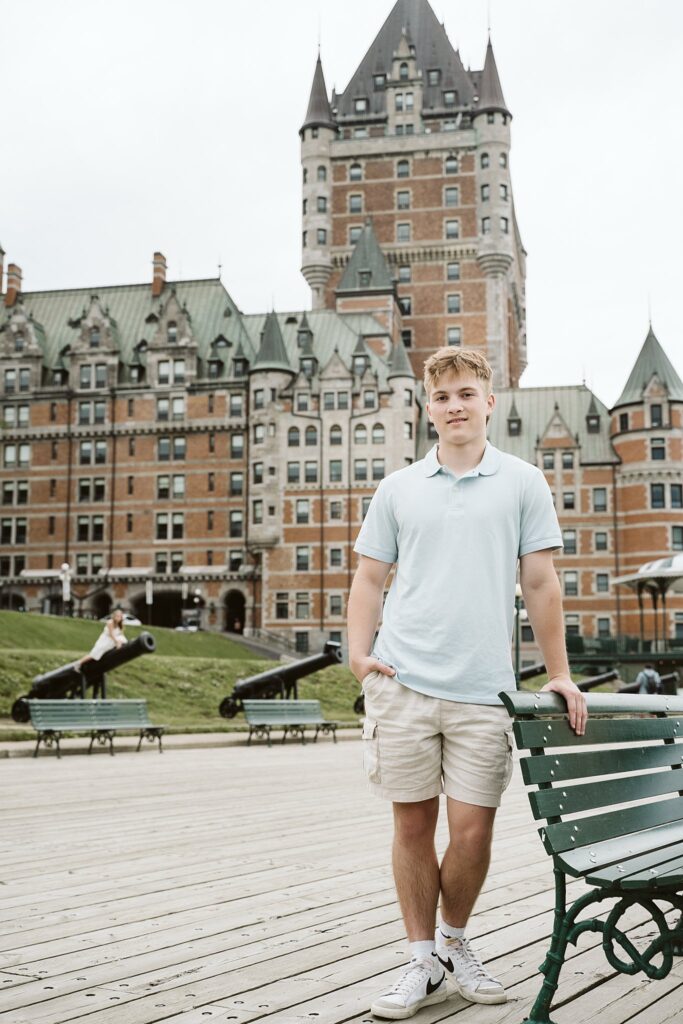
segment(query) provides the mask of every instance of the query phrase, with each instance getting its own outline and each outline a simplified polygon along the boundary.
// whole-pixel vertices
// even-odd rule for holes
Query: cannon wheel
[[[365,702],[363,693],[359,694],[359,695],[354,703],[353,709],[354,713],[360,715],[365,714]]]
[[[235,700],[232,696],[225,697],[219,706],[219,712],[222,717],[230,719],[235,717],[240,710],[242,710],[241,703]]]
[[[13,705],[11,711],[12,718],[15,722],[22,723],[30,722],[30,709],[28,703],[27,696],[25,695],[16,700]]]

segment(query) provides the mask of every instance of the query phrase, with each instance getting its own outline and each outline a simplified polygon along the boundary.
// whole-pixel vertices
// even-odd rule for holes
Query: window
[[[367,443],[368,434],[367,427],[363,424],[357,424],[354,429],[354,443],[357,445],[363,445]]]
[[[509,234],[509,218],[505,217],[500,217],[500,228],[503,234]]]
[[[264,466],[264,462],[255,462],[252,467],[252,477],[254,485],[263,483],[264,472],[263,474]],[[234,476],[242,477],[242,473],[237,473]]]
[[[342,615],[342,595],[330,595],[330,602],[329,607],[331,616],[337,616]]]
[[[19,368],[19,392],[25,392],[30,390],[30,373],[29,369],[25,368]]]
[[[487,169],[489,166],[489,154],[485,152],[480,155],[480,165],[481,169]]]
[[[96,364],[95,369],[95,388],[102,388],[106,387],[107,381],[107,369],[106,364]]]
[[[358,226],[352,226],[349,230],[349,243],[353,245],[357,242],[360,237],[362,233],[362,227]],[[362,280],[360,283],[361,287],[363,286]]]
[[[563,508],[566,510],[571,510],[575,508],[575,495],[573,491],[571,492],[563,492]]]
[[[172,444],[172,456],[174,460],[184,460],[186,456],[186,439],[182,436],[174,436]]]
[[[288,619],[289,610],[288,593],[286,592],[277,592],[275,600],[275,615],[276,619],[284,620]]]
[[[661,427],[663,422],[662,417],[662,404],[654,404],[650,406],[650,423],[651,427]]]
[[[555,452],[544,452],[542,456],[542,465],[544,470],[554,470],[555,464]]]
[[[317,429],[314,425],[309,425],[305,431],[305,446],[316,446],[318,442],[318,434]]]
[[[373,77],[373,88],[376,90],[382,90],[385,88],[386,80],[386,74],[375,74]]]
[[[607,510],[607,490],[603,487],[593,488],[593,512],[603,512]]]
[[[288,431],[288,447],[298,447],[300,444],[300,430],[296,427],[290,427]]]
[[[356,113],[363,113],[367,112],[368,108],[368,102],[366,98],[356,98],[354,102],[354,109]]]
[[[330,445],[334,446],[338,446],[342,444],[343,437],[342,433],[342,429],[340,425],[334,424],[330,429],[329,437],[329,441]]]
[[[401,62],[399,69],[399,80],[407,80],[409,76],[409,70],[407,62]]]
[[[334,500],[330,502],[329,511],[329,519],[335,519],[340,520],[342,517],[342,502],[340,501]]]
[[[402,112],[404,108],[403,105],[403,93],[399,92],[394,95],[395,107],[396,112]]]
[[[681,509],[683,506],[683,484],[670,484],[671,502],[671,509]]]
[[[323,196],[317,196],[317,213],[327,213],[327,198]]]
[[[287,467],[287,479],[288,483],[299,483],[300,479],[300,464],[296,462],[288,462]]]
[[[262,444],[265,439],[265,424],[255,424],[253,430],[253,437],[255,445]]]
[[[564,548],[564,555],[577,554],[577,535],[576,530],[570,529],[562,530],[562,536]]]
[[[408,421],[404,421],[404,433],[403,435],[405,440],[412,440],[413,436],[413,424]]]
[[[92,460],[92,441],[88,440],[84,440],[79,443],[79,465],[89,465]]]
[[[408,178],[410,174],[410,168],[409,161],[404,159],[405,160],[399,160],[397,164],[396,174],[397,178]]]
[[[447,187],[444,191],[444,205],[448,207],[454,207],[459,205],[459,189],[456,187]]]
[[[665,507],[665,489],[663,484],[659,483],[654,483],[650,485],[650,507],[653,509],[660,509]]]
[[[253,409],[263,409],[265,402],[265,392],[263,388],[259,388],[254,390],[253,395]]]
[[[363,407],[367,409],[371,409],[375,408],[376,402],[376,396],[374,391],[368,389],[363,392]]]
[[[398,303],[403,315],[410,316],[412,312],[412,298],[409,296],[402,296],[398,298]]]
[[[447,280],[452,281],[456,281],[460,280],[460,266],[459,262],[449,262],[447,265]]]
[[[240,510],[231,510],[229,517],[229,536],[232,538],[241,538],[243,534],[243,512]]]
[[[405,108],[406,112],[412,112],[414,109],[414,96],[413,92],[405,92]]]
[[[562,469],[573,469],[574,465],[574,453],[566,451],[562,453]]]
[[[683,551],[683,526],[676,526],[672,526],[672,550],[677,551]]]
[[[401,330],[401,338],[405,348],[412,348],[412,328],[405,328]]]
[[[81,388],[90,388],[92,384],[92,366],[88,364],[81,364],[79,371],[79,383]],[[15,371],[6,371],[10,373]],[[15,390],[13,386],[11,390]]]
[[[354,479],[357,481],[367,481],[368,477],[368,467],[366,459],[356,459],[354,462]]]
[[[665,460],[666,456],[666,446],[664,438],[652,438],[650,444],[650,455],[652,460]]]
[[[229,401],[229,413],[230,417],[234,417],[241,416],[243,411],[243,396],[240,394],[230,394]]]
[[[362,212],[362,196],[358,194],[353,194],[349,196],[349,213],[354,214]]]
[[[342,482],[342,461],[336,459],[334,460],[330,460],[329,465],[329,482]]]
[[[310,564],[310,549],[306,546],[296,546],[296,567],[297,571],[308,571]]]
[[[447,297],[447,312],[450,314],[456,314],[461,312],[461,298],[460,294],[449,294]]]
[[[306,483],[318,483],[318,466],[316,461],[306,461],[304,464],[304,479]]]
[[[169,398],[159,398],[157,401],[157,420],[164,421],[169,419]]]
[[[170,496],[170,477],[167,475],[162,475],[157,477],[157,499],[160,500],[168,499]]]
[[[501,200],[507,201],[509,197],[509,192],[507,184],[501,183],[499,186],[499,192]]]
[[[564,571],[564,592],[565,596],[578,596],[578,571]]]
[[[157,377],[159,385],[165,385],[169,383],[170,379],[170,360],[159,360],[157,367]]]
[[[327,233],[326,229],[322,228],[317,228],[317,241],[318,245],[327,245]]]
[[[406,190],[396,192],[396,208],[399,210],[406,210],[410,208],[410,192]]]
[[[507,154],[503,152],[499,156],[499,166],[502,168],[507,168],[508,162]]]
[[[490,197],[490,184],[482,184],[480,189],[481,197],[481,201],[485,202],[489,201]]]
[[[490,233],[490,217],[484,217],[481,221],[481,230],[482,234],[486,234]]]
[[[609,574],[600,572],[596,574],[596,591],[600,593],[604,593],[609,591]]]
[[[159,437],[157,445],[157,461],[170,461],[171,442],[169,437]]]
[[[629,428],[629,416],[628,412],[624,412],[619,414],[619,431],[627,431]]]
[[[296,504],[296,524],[307,524],[310,520],[310,504],[308,499],[297,499]]]
[[[411,225],[408,223],[399,223],[396,227],[396,240],[399,242],[409,242],[411,239]]]
[[[595,551],[604,551],[608,549],[608,534],[603,531],[599,531],[594,534],[594,545]]]
[[[358,181],[362,180],[362,166],[358,163],[353,163],[349,169],[349,181]]]
[[[130,457],[135,456],[136,448],[136,441],[135,437],[130,437],[128,444],[128,453]]]
[[[257,499],[252,502],[252,519],[254,524],[259,524],[263,522],[263,502],[261,499]]]
[[[342,567],[342,548],[335,547],[330,549],[330,558],[329,563],[331,568],[337,568]]]
[[[317,168],[317,182],[325,182],[327,179],[327,171],[325,165],[319,165]]]
[[[230,442],[230,457],[234,459],[242,458],[244,453],[244,435],[241,433],[235,433],[231,435]]]
[[[234,471],[230,473],[230,496],[240,496],[243,494],[244,476],[241,471]]]
[[[452,326],[447,328],[446,337],[447,345],[456,347],[461,345],[462,333],[460,326]]]
[[[445,237],[448,239],[455,239],[459,238],[459,221],[454,219],[445,221]]]
[[[361,499],[361,511],[362,519],[364,519],[369,509],[371,501],[371,496],[366,496]]]
[[[398,269],[398,278],[399,282],[406,283],[410,283],[412,279],[411,265],[401,265]]]
[[[308,592],[297,592],[295,598],[295,618],[300,619],[305,619],[309,618],[310,610],[310,600]]]
[[[372,477],[373,481],[378,481],[384,478],[385,472],[385,460],[382,458],[374,458],[372,461]]]
[[[16,389],[16,369],[6,369],[4,375],[4,389],[6,393],[13,393]]]
[[[597,627],[598,638],[603,639],[608,639],[611,635],[610,619],[607,617],[597,617]]]
[[[133,513],[127,513],[126,518],[126,531],[130,533],[133,529]]]
[[[207,474],[207,490],[211,493],[215,491],[215,475],[212,471]]]
[[[459,169],[458,160],[456,156],[451,155],[446,158],[444,165],[444,172],[447,174],[457,174]]]
[[[385,440],[385,427],[381,424],[374,424],[372,428],[372,444],[384,444]]]

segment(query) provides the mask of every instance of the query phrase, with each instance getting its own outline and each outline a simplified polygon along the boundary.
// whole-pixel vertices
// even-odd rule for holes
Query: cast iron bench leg
[[[336,730],[337,727],[336,724],[331,726],[332,731],[333,735],[333,741],[335,744],[337,743]]]
[[[42,737],[43,733],[38,733],[38,737],[35,749],[34,750],[33,757],[36,758],[38,754],[38,752]]]
[[[136,749],[139,753],[140,750],[145,732],[145,730],[141,728],[139,738],[139,742]]]

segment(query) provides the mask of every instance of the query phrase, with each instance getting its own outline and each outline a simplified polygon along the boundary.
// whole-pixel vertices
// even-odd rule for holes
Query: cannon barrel
[[[546,671],[546,665],[542,662],[540,663],[536,663],[521,669],[519,675],[520,680],[526,680],[542,674]]]
[[[242,708],[242,700],[247,699],[268,699],[278,696],[288,695],[293,689],[296,693],[296,684],[298,680],[328,666],[342,661],[341,644],[329,640],[325,644],[322,652],[287,664],[281,664],[273,668],[242,680],[238,680],[231,694],[223,700],[219,706],[219,713],[226,718],[233,718]]]
[[[613,680],[619,678],[619,672],[615,669],[592,677],[584,679],[577,683],[578,688],[583,692],[586,692],[602,684]]]
[[[142,632],[139,636],[119,648],[105,652],[99,660],[85,662],[80,671],[77,662],[68,663],[58,668],[34,677],[29,693],[17,699],[12,708],[12,718],[18,722],[27,722],[30,716],[27,699],[59,699],[74,696],[81,696],[84,685],[89,686],[100,683],[105,673],[144,654],[153,652],[156,646],[153,636],[147,632]]]
[[[678,672],[674,671],[667,674],[663,674],[660,676],[663,688],[663,693],[669,695],[677,695],[677,685],[679,678]],[[618,693],[637,693],[639,690],[639,686],[635,681],[619,689]]]

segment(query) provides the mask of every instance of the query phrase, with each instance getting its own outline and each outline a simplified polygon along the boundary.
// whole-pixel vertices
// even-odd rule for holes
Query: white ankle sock
[[[465,928],[457,928],[450,925],[441,917],[439,925],[439,929],[442,935],[447,938],[464,938],[465,934]]]
[[[425,959],[435,954],[435,941],[424,940],[422,941],[412,942],[409,944],[411,959]]]

